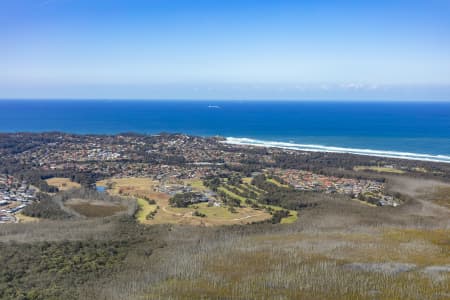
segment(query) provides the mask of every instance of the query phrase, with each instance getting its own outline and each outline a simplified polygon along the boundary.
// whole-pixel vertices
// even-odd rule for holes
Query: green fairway
[[[146,223],[147,221],[146,217],[147,217],[148,214],[156,210],[157,209],[157,205],[155,204],[153,205],[149,204],[147,200],[140,198],[139,199],[138,197],[137,202],[139,208],[135,216],[137,220],[141,223]]]
[[[284,208],[277,206],[272,205],[260,204],[256,199],[248,198],[243,197],[234,193],[228,189],[227,188],[228,185],[226,185],[219,187],[218,191],[221,191],[225,193],[229,196],[239,201],[240,201],[241,205],[246,205],[245,201],[248,199],[252,201],[253,203],[258,205],[263,208],[269,208],[276,211],[283,210]],[[281,224],[287,224],[295,222],[298,218],[298,216],[297,211],[293,210],[289,210],[289,216],[281,220]],[[245,184],[245,185],[248,189],[257,188],[251,185]],[[238,190],[243,191],[245,190],[242,187]],[[236,185],[231,187],[236,188]],[[258,192],[258,197],[260,193],[262,192]],[[257,190],[261,191],[263,190],[259,189]]]

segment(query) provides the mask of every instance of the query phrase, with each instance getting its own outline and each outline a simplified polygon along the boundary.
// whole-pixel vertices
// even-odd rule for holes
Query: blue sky
[[[311,1],[181,0],[122,0],[0,0],[0,98],[101,98],[178,99],[249,99],[450,100],[450,1],[446,0]]]

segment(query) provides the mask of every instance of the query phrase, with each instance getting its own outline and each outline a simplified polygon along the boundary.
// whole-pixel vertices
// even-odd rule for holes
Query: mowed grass
[[[248,183],[244,183],[240,185],[242,189],[247,189],[247,190],[255,192],[258,196],[266,191],[263,191],[265,190],[260,189],[257,187]]]
[[[59,177],[55,177],[53,178],[47,179],[46,181],[49,185],[57,187],[60,191],[63,191],[68,190],[74,188],[80,188],[81,186],[80,184],[72,181],[68,178]]]
[[[107,191],[112,194],[118,194],[122,191],[122,194],[128,194],[133,195],[140,194],[145,195],[145,193],[150,193],[154,192],[155,187],[159,185],[159,182],[151,179],[152,178],[132,177],[127,178],[115,178],[98,181],[96,185],[103,186],[108,186],[108,184],[112,184],[112,189]]]
[[[157,206],[158,205],[154,204],[155,205],[149,204],[147,200],[141,198],[137,198],[138,210],[135,216],[135,217],[140,223],[147,224],[151,223],[151,220],[147,220],[146,218],[148,214],[157,210]]]
[[[290,215],[287,217],[282,219],[280,223],[283,224],[290,224],[296,222],[298,218],[298,214],[297,211],[290,210]]]
[[[210,206],[206,203],[201,203],[188,206],[187,208],[166,207],[162,210],[159,210],[155,217],[155,221],[164,220],[172,220],[174,221],[169,223],[209,226],[244,224],[270,219],[271,215],[266,212],[261,210],[256,210],[248,207],[236,208],[234,213],[229,211],[228,207],[222,206],[218,207],[214,206]],[[191,215],[196,211],[206,215],[205,217],[200,217]]]
[[[234,193],[226,188],[227,187],[222,186],[218,188],[219,191],[223,192],[228,195],[228,196],[232,198],[240,201],[241,205],[245,205],[245,200],[247,199],[243,197]]]
[[[289,186],[285,184],[283,184],[276,180],[272,178],[268,178],[270,179],[267,179],[267,181],[276,185],[279,187],[283,187],[288,188]]]
[[[252,177],[244,177],[243,179],[242,177],[242,182],[247,184],[251,184],[252,180]]]
[[[218,207],[210,206],[209,207],[207,203],[202,203],[191,206],[191,207],[199,212],[204,214],[208,217],[211,217],[225,219],[232,219],[237,217],[236,214],[231,213],[228,209],[227,207]]]
[[[121,194],[136,197],[139,209],[135,216],[138,221],[143,224],[176,224],[200,226],[211,226],[226,225],[243,224],[265,220],[270,218],[270,214],[260,210],[256,210],[249,208],[236,208],[236,213],[231,213],[227,207],[208,207],[206,203],[202,203],[185,208],[177,208],[169,205],[169,195],[164,193],[155,192],[155,188],[159,186],[159,182],[148,178],[113,178],[97,182],[97,185],[105,186],[112,183],[112,188],[108,192],[115,195]],[[191,186],[194,191],[203,191],[207,190],[201,179],[184,180],[184,184]],[[192,213],[197,210],[207,216],[205,217],[193,216]],[[151,206],[143,197],[155,200],[156,204]],[[157,209],[157,211],[153,218],[147,220],[147,215]]]
[[[234,193],[226,188],[226,185],[218,188],[218,190],[223,192],[227,194],[229,196],[240,201],[241,205],[245,206],[247,205],[245,202],[246,198],[243,197]],[[281,220],[281,224],[289,224],[294,222],[298,219],[298,215],[297,211],[293,210],[289,210],[289,216]],[[270,208],[276,211],[283,210],[284,208],[277,206],[271,205],[261,204],[256,201],[256,199],[250,199],[253,203],[257,204],[262,207],[266,208]],[[232,187],[236,188],[235,186]]]
[[[185,208],[179,208],[171,207],[168,202],[170,196],[163,193],[155,192],[155,188],[159,186],[159,182],[148,178],[130,178],[116,178],[108,179],[97,182],[97,185],[103,186],[112,185],[112,189],[107,191],[114,195],[122,194],[136,197],[139,209],[135,216],[138,221],[143,224],[173,224],[196,225],[209,226],[224,225],[243,224],[270,219],[270,214],[262,210],[259,210],[248,207],[236,208],[236,213],[229,212],[228,207],[209,206],[205,203],[195,205]],[[203,191],[207,190],[201,179],[190,179],[184,181],[184,184],[191,186],[194,191]],[[246,206],[245,202],[245,198],[234,193],[223,187],[218,188],[229,195],[229,196],[239,200],[242,206]],[[262,191],[248,183],[244,183],[243,186],[233,187],[243,192],[247,189],[251,190],[259,195]],[[290,216],[282,219],[281,224],[294,223],[297,219],[297,211],[290,211]],[[160,208],[152,219],[146,219],[147,215],[151,212],[157,209],[158,205]],[[207,216],[205,217],[192,216],[192,213],[196,210]],[[145,197],[156,201],[156,205],[151,205],[141,197]],[[276,210],[281,210],[281,207],[268,205],[261,205],[264,207]]]
[[[227,221],[228,222],[242,221],[244,223],[265,220],[270,218],[269,214],[263,211],[249,208],[237,208],[235,213],[230,212],[228,208],[223,206],[219,207],[210,206],[206,203],[202,203],[194,206],[199,212],[204,214],[211,219],[211,218],[222,221],[225,225]]]
[[[403,174],[406,172],[400,169],[383,167],[369,166],[355,166],[354,169],[356,171],[373,171],[381,173],[386,173]]]
[[[198,191],[204,191],[208,188],[203,185],[203,181],[200,179],[187,179],[189,180],[184,180],[184,184],[187,185],[191,186],[193,190]]]

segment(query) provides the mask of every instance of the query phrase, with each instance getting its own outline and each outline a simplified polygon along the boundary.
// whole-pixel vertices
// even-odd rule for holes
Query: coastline
[[[450,163],[450,156],[444,155],[437,155],[417,153],[383,150],[364,149],[340,147],[309,144],[301,144],[284,142],[260,140],[247,138],[225,137],[224,143],[234,145],[250,146],[274,148],[311,152],[321,152],[338,153],[380,157],[400,159],[446,163]]]
[[[304,152],[327,153],[346,154],[370,157],[376,157],[394,159],[450,164],[450,155],[433,154],[406,152],[391,150],[384,150],[356,148],[337,146],[329,146],[317,144],[303,144],[291,142],[275,141],[257,139],[242,137],[235,137],[219,135],[207,135],[176,132],[170,132],[148,133],[129,131],[131,132],[105,133],[79,133],[67,131],[59,131],[54,131],[5,131],[0,131],[0,135],[47,134],[57,134],[83,136],[104,136],[135,135],[149,136],[172,135],[179,135],[193,137],[197,137],[205,139],[215,139],[220,143],[237,146],[257,147],[266,148],[274,148],[286,150],[290,150]]]
[[[442,161],[437,155],[450,156],[450,103],[438,103],[434,104],[418,102],[392,103],[374,102],[354,103],[342,101],[328,102],[293,102],[259,101],[246,102],[232,101],[108,101],[104,100],[80,101],[56,101],[36,100],[10,101],[0,100],[0,132],[40,132],[57,131],[84,134],[115,134],[127,132],[136,132],[144,134],[155,134],[161,132],[179,132],[199,136],[247,137],[259,140],[295,143],[306,145],[318,145],[340,147],[347,149],[311,149],[318,151],[352,152],[354,148],[357,153],[364,154],[360,149],[378,150],[384,153],[374,153],[383,156],[392,155],[386,151],[433,155],[433,157],[417,157],[438,161]],[[408,154],[399,155],[393,153],[395,157],[412,156]],[[220,106],[221,109],[212,109],[208,106]],[[311,150],[310,146],[301,149]],[[292,145],[280,145],[285,148]]]

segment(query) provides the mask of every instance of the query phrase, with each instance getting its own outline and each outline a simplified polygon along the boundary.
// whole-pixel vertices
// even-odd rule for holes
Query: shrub
[[[191,214],[194,216],[203,218],[207,216],[206,215],[196,210]]]

